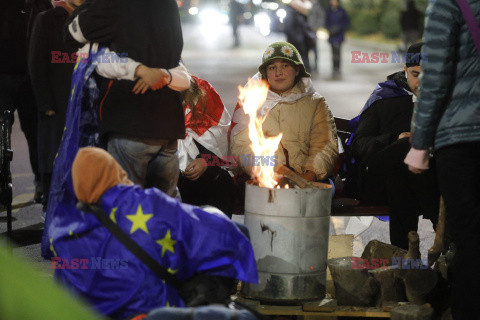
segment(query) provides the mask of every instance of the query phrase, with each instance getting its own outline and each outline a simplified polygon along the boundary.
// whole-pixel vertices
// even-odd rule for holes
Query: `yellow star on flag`
[[[174,247],[176,242],[176,241],[171,238],[171,234],[169,229],[167,232],[167,233],[163,239],[156,241],[161,247],[162,245],[162,253],[161,257],[163,257],[166,251],[171,251],[169,252],[175,253]]]
[[[115,214],[117,210],[117,207],[113,207],[115,208],[112,208],[110,215],[110,219],[115,223],[117,223],[116,221]]]
[[[53,238],[50,238],[50,249],[53,253],[56,258],[58,256],[53,246]]]
[[[149,233],[147,228],[146,223],[149,219],[153,217],[153,214],[144,214],[141,205],[139,204],[137,211],[135,215],[127,215],[126,217],[133,223],[129,234],[133,234],[136,230],[140,229],[144,231],[144,232],[148,234]]]
[[[166,307],[176,307],[174,305],[170,305],[168,301],[166,303]]]
[[[178,269],[176,270],[170,268],[169,267],[167,271],[171,274],[173,275],[178,272]]]

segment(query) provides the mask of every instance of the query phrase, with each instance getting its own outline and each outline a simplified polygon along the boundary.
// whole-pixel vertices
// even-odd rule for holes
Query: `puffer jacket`
[[[432,146],[436,149],[459,143],[480,141],[480,57],[476,49],[470,32],[456,0],[436,0],[430,2],[426,14],[426,21],[422,52],[426,58],[422,60],[423,76],[422,74],[418,106],[415,111],[412,125],[413,135],[413,148],[424,150]],[[480,22],[480,0],[468,0],[478,23]]]
[[[269,111],[262,126],[265,136],[270,137],[283,134],[278,150],[275,154],[278,160],[278,166],[286,164],[284,149],[288,151],[289,164],[296,172],[301,174],[309,170],[315,172],[317,180],[323,180],[332,174],[338,155],[338,149],[336,128],[333,116],[324,98],[317,93],[303,97],[292,104],[279,103]],[[250,147],[250,140],[248,136],[248,127],[231,138],[231,146],[232,154],[242,160],[242,155],[252,154]],[[299,93],[305,91],[304,85],[300,82],[289,91],[281,95],[286,96],[291,93]],[[251,166],[241,163],[247,173],[251,173]]]

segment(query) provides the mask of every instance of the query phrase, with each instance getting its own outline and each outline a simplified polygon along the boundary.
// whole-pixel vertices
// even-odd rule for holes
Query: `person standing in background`
[[[37,142],[37,118],[35,100],[30,80],[28,76],[27,63],[27,59],[28,45],[27,41],[31,28],[30,26],[36,14],[51,7],[48,1],[33,0],[31,1],[0,1],[0,46],[3,50],[0,50],[0,113],[2,117],[7,109],[13,114],[17,109],[20,122],[21,129],[24,133],[27,140],[30,164],[34,177],[35,190],[34,197],[34,201],[38,203],[42,202],[43,196],[38,167]]]
[[[333,69],[332,78],[339,79],[341,75],[341,46],[344,41],[344,34],[350,23],[349,17],[344,8],[340,6],[339,0],[330,0],[330,6],[327,10],[326,15],[326,28],[329,33],[329,38],[328,40],[331,45],[332,51],[332,63]]]
[[[238,32],[238,28],[240,24],[243,19],[243,8],[241,4],[235,0],[230,0],[229,9],[229,21],[232,27],[233,36],[234,38],[234,42],[233,47],[239,47],[240,45],[240,41]]]
[[[402,32],[402,36],[404,44],[403,51],[406,52],[407,48],[421,38],[423,30],[423,15],[415,6],[415,0],[407,0],[406,5],[406,9],[401,12],[400,19],[400,23]]]
[[[291,43],[299,52],[304,64],[306,72],[310,72],[311,69],[308,57],[308,53],[309,49],[316,45],[316,35],[308,24],[307,20],[308,12],[312,7],[312,3],[308,0],[292,0],[286,8],[287,14],[284,21],[284,30],[288,43]],[[311,43],[315,41],[315,44]]]
[[[30,47],[28,61],[29,71],[35,95],[38,114],[38,142],[41,147],[38,151],[38,162],[44,196],[43,204],[46,211],[54,160],[64,131],[67,106],[70,94],[71,79],[76,60],[75,55],[76,49],[64,42],[62,35],[62,29],[68,17],[85,0],[67,0],[65,1],[53,1],[54,8],[43,12],[38,15],[35,21],[30,41]]]

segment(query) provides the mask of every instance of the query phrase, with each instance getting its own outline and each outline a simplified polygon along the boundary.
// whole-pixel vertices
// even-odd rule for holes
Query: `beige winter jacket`
[[[269,111],[262,126],[265,136],[275,136],[282,132],[283,134],[279,148],[275,154],[278,158],[278,165],[286,165],[286,159],[282,147],[288,151],[289,164],[296,172],[301,174],[308,170],[314,171],[318,180],[324,179],[332,174],[338,154],[337,134],[333,116],[324,98],[317,93],[304,97],[291,104],[279,103]],[[244,154],[252,154],[250,147],[250,140],[248,136],[248,127],[231,138],[231,150],[233,155],[238,157],[241,162]],[[299,83],[289,91],[281,95],[286,96],[291,93],[299,93],[305,90],[303,84]],[[248,175],[251,173],[251,166],[241,163]]]

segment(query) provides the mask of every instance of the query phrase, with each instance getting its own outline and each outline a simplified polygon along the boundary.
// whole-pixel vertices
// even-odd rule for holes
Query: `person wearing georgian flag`
[[[252,79],[264,79],[268,81],[269,87],[267,98],[258,113],[262,116],[267,115],[262,127],[266,136],[276,136],[281,133],[283,134],[277,152],[278,166],[287,165],[308,181],[319,181],[324,180],[331,176],[338,156],[337,134],[333,116],[324,98],[313,89],[310,75],[306,72],[301,58],[296,48],[288,42],[277,42],[268,46],[263,55],[262,63],[258,69],[259,71]],[[238,157],[240,164],[246,173],[251,174],[251,167],[242,161],[247,154],[251,154],[250,141],[247,128],[249,119],[239,103],[234,111],[230,133],[231,150],[233,155]]]
[[[178,185],[183,202],[196,205],[213,205],[231,217],[234,199],[234,181],[226,169],[228,162],[224,161],[228,151],[228,143],[227,136],[231,118],[219,95],[209,82],[191,75],[190,88],[181,93],[185,114],[186,138],[178,141],[178,148],[179,166],[181,173],[179,178]]]

